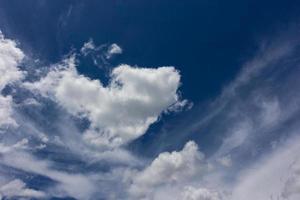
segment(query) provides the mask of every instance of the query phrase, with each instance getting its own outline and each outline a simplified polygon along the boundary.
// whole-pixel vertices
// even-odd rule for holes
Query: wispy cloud
[[[180,98],[179,91],[181,74],[173,67],[146,68],[123,65],[116,66],[111,72],[109,84],[105,85],[99,80],[93,80],[77,71],[77,53],[56,64],[46,67],[45,74],[34,73],[35,78],[30,80],[30,72],[21,71],[18,67],[25,56],[13,40],[5,39],[1,34],[0,47],[0,69],[4,75],[0,80],[1,91],[9,85],[15,91],[0,95],[0,122],[2,138],[0,145],[0,154],[1,174],[5,175],[5,181],[1,181],[0,192],[4,198],[23,197],[45,198],[70,196],[79,199],[94,199],[99,197],[109,199],[182,199],[186,200],[197,199],[217,200],[236,199],[287,199],[294,200],[299,198],[299,136],[300,96],[298,92],[300,71],[297,57],[299,52],[299,41],[288,38],[280,38],[262,48],[252,60],[247,62],[235,79],[230,83],[214,101],[208,103],[204,109],[200,106],[194,106],[193,116],[186,116],[182,123],[173,125],[172,138],[159,138],[155,142],[160,144],[167,139],[169,143],[174,143],[182,148],[168,152],[160,151],[164,148],[157,148],[158,156],[152,159],[133,154],[126,148],[127,144],[145,134],[150,126],[158,120],[162,113],[177,112],[183,107],[190,104]],[[47,186],[34,190],[24,179],[19,178],[18,174],[29,174],[33,177],[39,176],[46,177],[53,182]],[[205,154],[199,150],[203,147],[197,145],[203,132],[207,132],[207,137],[212,136],[208,141],[215,145]],[[88,56],[89,51],[94,51],[98,48],[91,39],[81,49],[81,56]],[[111,45],[107,51],[102,51],[102,56],[122,53],[122,49],[116,45]],[[5,124],[14,124],[19,126],[2,126]]]
[[[2,197],[11,198],[45,198],[46,196],[47,195],[43,192],[32,189],[26,187],[26,184],[22,181],[18,179],[15,179],[1,186],[0,187],[0,197],[2,200]]]
[[[114,43],[110,45],[106,54],[106,58],[109,59],[113,56],[118,54],[122,54],[123,51],[121,47],[115,43]]]

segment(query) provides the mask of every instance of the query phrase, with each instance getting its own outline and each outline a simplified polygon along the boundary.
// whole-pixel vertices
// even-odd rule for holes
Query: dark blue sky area
[[[120,63],[150,67],[156,67],[166,65],[173,65],[182,72],[182,90],[184,97],[196,102],[214,97],[221,90],[224,85],[234,77],[243,62],[249,58],[254,53],[264,36],[278,30],[286,28],[295,18],[300,9],[300,1],[286,1],[236,0],[232,1],[210,0],[153,0],[149,1],[133,0],[104,0],[74,1],[68,0],[62,1],[58,0],[50,1],[41,0],[37,1],[29,0],[25,2],[21,0],[0,0],[0,27],[4,34],[20,41],[25,51],[30,52],[35,56],[47,62],[54,62],[60,60],[63,55],[69,52],[72,47],[79,49],[89,38],[93,38],[96,44],[102,44],[117,43],[124,49],[124,54],[113,60],[112,65]],[[82,70],[89,75],[97,77],[97,73],[102,73],[96,68],[88,67]]]

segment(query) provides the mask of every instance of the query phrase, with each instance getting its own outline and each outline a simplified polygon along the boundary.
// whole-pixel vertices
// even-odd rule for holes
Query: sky
[[[236,0],[228,2],[216,0],[159,1],[123,0],[66,0],[40,1],[0,0],[0,200],[13,199],[122,200],[298,200],[300,196],[300,43],[300,3],[295,0],[280,1]]]

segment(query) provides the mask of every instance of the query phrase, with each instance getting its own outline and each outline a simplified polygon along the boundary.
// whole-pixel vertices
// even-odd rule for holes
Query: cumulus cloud
[[[203,164],[204,155],[198,151],[198,147],[196,143],[189,141],[184,147],[181,151],[174,151],[170,153],[168,152],[161,153],[158,157],[154,159],[152,163],[142,171],[137,173],[133,179],[133,183],[130,188],[130,193],[134,196],[140,198],[144,198],[148,199],[154,193],[157,187],[168,184],[175,185],[179,183],[180,184],[185,181],[195,178],[194,176],[199,176],[200,173],[205,171],[206,166],[207,165]]]
[[[5,38],[0,30],[0,75],[1,73],[0,82],[0,114],[1,112],[0,121],[0,127],[4,125],[11,125],[16,126],[17,124],[12,117],[12,98],[9,96],[4,97],[1,93],[3,89],[4,89],[6,85],[11,84],[23,78],[25,73],[18,69],[18,66],[24,57],[24,53],[18,48],[16,42],[12,40]]]
[[[10,83],[12,83],[16,81],[21,79],[24,75],[22,71],[18,69],[18,66],[24,57],[24,53],[18,48],[16,42],[12,40],[4,38],[3,34],[0,31],[0,72],[1,76],[0,83],[0,91],[2,91],[5,86]]]
[[[106,87],[98,80],[92,80],[78,73],[75,66],[74,57],[66,61],[63,66],[59,66],[50,72],[38,82],[26,83],[23,85],[32,90],[39,91],[42,95],[51,97],[70,112],[75,115],[87,116],[91,122],[91,129],[85,133],[84,138],[94,144],[116,147],[137,138],[145,133],[149,126],[157,120],[161,113],[180,101],[177,91],[180,83],[180,77],[179,72],[172,67],[148,68],[138,68],[125,65],[121,65],[112,70],[110,84]]]
[[[0,185],[0,195],[10,197],[16,196],[41,198],[45,195],[58,197],[69,196],[79,199],[91,199],[104,198],[108,199],[201,200],[212,200],[285,199],[294,200],[299,199],[299,138],[295,137],[285,145],[279,138],[282,134],[286,138],[298,134],[299,101],[300,97],[297,92],[299,81],[299,71],[295,68],[285,71],[289,66],[280,69],[281,61],[289,57],[294,47],[287,43],[277,48],[273,46],[247,64],[238,76],[209,107],[203,118],[193,115],[193,119],[183,131],[184,137],[173,134],[172,138],[189,138],[188,132],[205,132],[206,136],[213,135],[218,139],[212,144],[217,145],[205,159],[195,142],[187,142],[182,150],[160,153],[152,162],[130,154],[121,146],[145,134],[150,125],[157,121],[162,113],[180,111],[183,106],[191,107],[186,100],[181,101],[177,90],[180,85],[180,73],[173,67],[141,68],[124,65],[117,66],[111,71],[109,84],[105,85],[100,80],[93,80],[79,73],[76,68],[76,60],[74,56],[50,67],[48,73],[37,81],[23,83],[24,87],[33,91],[18,107],[21,111],[22,106],[41,108],[29,113],[37,113],[35,120],[44,117],[40,127],[26,118],[18,121],[22,123],[20,129],[10,131],[11,135],[0,141],[0,161],[4,175],[13,174],[8,181]],[[9,84],[15,83],[23,78],[24,73],[17,68],[24,56],[13,41],[5,39],[2,35],[0,45],[0,70],[4,75],[0,80],[1,90]],[[16,170],[20,173],[36,175],[47,177],[56,183],[41,191],[29,189],[21,179],[14,179],[18,176],[6,168]],[[12,106],[14,96],[0,96],[0,124],[16,124]],[[61,116],[67,112],[81,119],[87,118],[90,122],[89,127],[83,131],[72,127],[75,119],[67,118],[49,122],[50,115]],[[97,51],[98,47],[90,39],[81,50],[82,55],[87,55],[91,51]],[[108,52],[104,51],[104,58],[110,50],[111,55],[121,53],[121,49],[112,45]],[[32,149],[34,138],[39,138],[39,142],[48,143]],[[74,155],[75,164],[69,164],[66,159],[71,151]],[[267,149],[266,145],[272,140],[278,144],[272,149]],[[44,101],[55,106],[45,109]],[[223,189],[231,191],[232,195],[222,193]],[[98,147],[114,147],[111,149],[93,148]],[[60,110],[50,110],[57,105]],[[26,138],[29,131],[33,137]],[[39,152],[44,158],[38,158]],[[168,143],[174,142],[170,137]],[[100,163],[98,158],[105,160]]]
[[[189,116],[185,115],[177,124],[169,124],[165,127],[169,131],[158,132],[162,137],[156,137],[151,148],[163,149],[162,145],[173,143],[182,143],[189,138],[197,138],[201,144],[203,138],[209,143],[207,159],[212,165],[213,171],[196,182],[201,186],[192,186],[194,191],[198,188],[204,188],[213,191],[219,191],[218,188],[233,191],[233,195],[226,198],[232,200],[265,199],[298,199],[299,186],[298,169],[294,163],[298,158],[294,144],[299,146],[299,137],[293,138],[294,143],[289,142],[285,145],[286,139],[299,134],[299,117],[300,111],[299,78],[300,74],[298,58],[299,56],[298,39],[285,41],[280,38],[274,43],[258,52],[255,58],[246,63],[239,74],[222,92],[214,101],[208,104],[196,106],[196,111]],[[157,146],[154,142],[168,139],[168,143],[161,142]],[[276,141],[276,146],[270,145],[271,141]],[[210,184],[218,187],[205,187]],[[274,150],[282,146],[279,151]],[[170,127],[174,127],[172,132]],[[285,154],[282,152],[291,152]]]

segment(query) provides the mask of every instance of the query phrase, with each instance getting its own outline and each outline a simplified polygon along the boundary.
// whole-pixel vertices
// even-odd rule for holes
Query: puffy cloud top
[[[137,138],[145,133],[149,126],[156,121],[161,113],[180,101],[177,92],[180,82],[180,76],[178,71],[174,67],[146,68],[138,68],[127,65],[121,65],[112,70],[110,84],[106,87],[98,80],[93,80],[77,73],[74,58],[71,58],[62,65],[55,67],[48,75],[37,82],[31,83],[26,83],[25,86],[31,89],[39,91],[43,95],[51,97],[70,112],[75,115],[80,115],[87,116],[91,122],[91,128],[84,135],[85,139],[96,145],[116,147]]]
[[[18,66],[24,57],[24,53],[19,49],[14,41],[9,39],[4,38],[4,37],[0,30],[0,87],[0,93],[4,89],[7,84],[10,84],[16,81],[21,79],[24,75],[22,71],[18,69]],[[11,117],[12,113],[12,100],[10,96],[5,97],[0,94],[0,113],[1,113],[0,120],[0,127],[4,125],[12,125],[16,126],[17,124],[13,118]]]
[[[176,184],[192,179],[194,175],[199,175],[199,172],[203,171],[203,166],[201,162],[205,156],[198,151],[198,147],[196,143],[190,140],[180,152],[174,151],[170,153],[168,152],[161,153],[147,168],[137,174],[130,189],[133,196],[142,197],[149,195],[153,192],[152,190],[161,185],[171,183],[175,185]]]
[[[9,39],[4,38],[3,34],[0,31],[0,72],[1,76],[0,83],[0,91],[6,86],[4,85],[11,83],[20,79],[23,77],[23,72],[20,71],[17,67],[24,57],[24,53],[19,49],[14,41]]]

